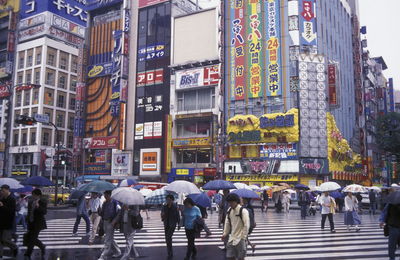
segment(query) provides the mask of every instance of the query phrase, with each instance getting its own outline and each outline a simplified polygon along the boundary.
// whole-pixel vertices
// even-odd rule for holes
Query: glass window
[[[25,90],[24,99],[24,106],[28,106],[30,103],[30,90]]]
[[[24,66],[24,58],[25,54],[24,51],[20,51],[22,52],[19,52],[18,67],[20,69],[22,69]]]
[[[35,70],[35,84],[40,85],[40,70]]]
[[[65,89],[67,85],[67,74],[59,72],[58,83],[58,87],[64,89]]]
[[[46,105],[53,106],[54,102],[54,91],[50,89],[46,88],[45,90],[44,97],[44,104]]]
[[[52,48],[48,47],[47,54],[47,64],[51,66],[55,66],[57,64],[55,64],[57,52],[57,50]]]
[[[211,161],[210,162],[211,154],[211,150],[207,149],[200,149],[202,150],[197,150],[197,163],[210,163]]]
[[[27,145],[27,133],[22,133],[22,141],[21,145]]]
[[[188,111],[204,109],[209,109],[214,108],[215,104],[215,90],[216,89],[212,88],[211,89],[207,89],[195,90],[183,92],[178,93],[177,101],[178,105],[178,111]]]
[[[30,144],[32,145],[36,145],[36,132],[31,132]]]
[[[71,72],[76,73],[77,73],[78,65],[78,61],[77,56],[72,56],[71,67]]]
[[[68,55],[69,57],[68,53],[62,52],[60,52],[59,68],[64,70],[68,70]]]
[[[38,104],[39,98],[39,90],[34,90],[33,93],[32,100],[32,104],[34,105]]]
[[[18,136],[19,137],[18,133],[14,133],[13,145],[16,146],[18,146],[18,140],[19,142],[18,138],[19,140]]]
[[[74,126],[74,116],[69,116],[68,124],[68,128],[72,130],[73,130]]]
[[[55,86],[55,71],[50,69],[46,69],[46,84],[48,85]]]
[[[73,148],[73,135],[69,133],[67,139],[68,137],[67,142],[67,148]]]
[[[73,76],[71,76],[70,85],[70,90],[72,91],[76,91],[77,79],[77,77]]]
[[[50,141],[50,134],[47,132],[43,132],[42,145],[48,146]]]
[[[56,119],[56,123],[57,127],[64,127],[64,115],[62,114],[57,114]]]
[[[196,150],[183,150],[182,155],[182,163],[196,163]]]
[[[25,82],[28,84],[32,83],[32,75],[31,71],[27,72],[26,73],[26,78]]]
[[[70,97],[69,108],[71,110],[75,110],[75,102],[76,104],[75,99],[74,97]]]
[[[65,108],[65,96],[60,94],[59,93],[57,100],[57,107],[64,108]]]
[[[16,107],[17,107],[21,106],[22,98],[21,92],[20,94],[19,92],[16,96]]]
[[[41,63],[42,55],[41,51],[38,53],[36,53],[36,65],[40,65]]]
[[[23,72],[19,72],[17,76],[17,84],[22,84],[23,82]]]
[[[211,129],[211,125],[209,121],[205,121],[203,120],[195,123],[192,121],[184,121],[177,123],[177,137],[184,138],[188,137],[205,136],[209,136],[210,134]]]

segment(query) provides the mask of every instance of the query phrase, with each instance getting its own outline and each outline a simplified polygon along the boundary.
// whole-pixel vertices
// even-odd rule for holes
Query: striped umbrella
[[[174,195],[174,196],[176,200],[178,196],[176,194],[169,192],[164,189],[159,189],[152,191],[145,199],[145,203],[148,205],[158,205],[162,204],[166,202],[166,195],[170,194]]]

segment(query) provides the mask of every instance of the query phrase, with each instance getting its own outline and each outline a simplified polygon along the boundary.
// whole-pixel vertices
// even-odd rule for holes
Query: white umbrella
[[[268,190],[272,188],[269,186],[264,186],[259,189],[263,191],[264,190]]]
[[[321,191],[320,188],[320,186],[312,186],[311,188],[310,186],[310,191]]]
[[[198,187],[194,184],[190,182],[182,180],[178,180],[169,184],[165,189],[167,191],[172,191],[178,193],[194,194],[201,193],[201,192]]]
[[[337,190],[341,188],[341,186],[335,182],[325,182],[320,185],[320,191],[325,192],[329,191],[333,191]]]
[[[25,187],[19,183],[16,179],[10,178],[0,178],[0,186],[4,185],[8,185],[10,188],[11,189],[17,189]]]
[[[380,188],[376,186],[371,186],[373,187],[368,187],[369,190],[373,190],[379,192],[381,192],[381,188]]]
[[[147,197],[151,192],[152,194],[152,190],[151,189],[143,188],[144,189],[140,189],[139,192],[145,197]]]
[[[145,204],[144,197],[140,192],[130,187],[121,187],[117,188],[112,191],[111,198],[112,198],[124,204],[129,205],[143,205]]]
[[[287,189],[285,190],[284,191],[284,192],[293,193],[293,194],[297,192],[291,189]]]
[[[259,186],[255,185],[249,185],[249,188],[254,191],[261,191],[261,188]]]
[[[250,189],[249,185],[242,183],[237,182],[233,184],[237,189],[247,189],[251,190],[251,187]]]
[[[343,192],[360,193],[364,193],[368,192],[367,188],[364,187],[360,185],[356,184],[352,184],[347,186],[341,191]]]

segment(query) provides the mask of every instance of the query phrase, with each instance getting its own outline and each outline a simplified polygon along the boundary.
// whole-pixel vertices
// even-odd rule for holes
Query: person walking
[[[348,192],[348,193],[344,200],[345,202],[345,206],[344,223],[347,227],[347,230],[350,231],[350,226],[355,226],[357,233],[360,229],[358,225],[362,224],[361,223],[361,221],[357,213],[358,207],[358,202],[355,196],[350,192]]]
[[[185,229],[186,236],[188,240],[187,252],[186,255],[185,260],[189,260],[192,256],[192,258],[196,258],[197,254],[197,251],[195,245],[195,232],[194,223],[197,218],[201,218],[202,216],[199,208],[197,207],[192,199],[188,197],[184,201],[184,207],[182,216]]]
[[[377,207],[377,199],[376,192],[372,189],[370,189],[369,192],[370,208],[370,213],[373,215],[375,215]]]
[[[284,212],[288,214],[290,209],[290,194],[286,191],[285,191],[282,196],[282,203],[284,210]]]
[[[105,200],[103,204],[100,213],[101,218],[102,217],[103,221],[105,237],[104,242],[104,247],[101,255],[98,260],[104,260],[107,256],[112,255],[112,257],[117,258],[121,256],[121,250],[115,241],[114,237],[115,227],[117,223],[117,219],[119,211],[119,206],[117,202],[111,198],[111,190],[109,190],[104,192],[104,196]]]
[[[308,194],[308,193],[303,190],[300,190],[299,194],[298,203],[299,207],[300,205],[301,213],[301,219],[306,219],[307,214],[307,210],[310,204],[310,198]]]
[[[264,212],[264,209],[266,213],[268,209],[268,205],[269,197],[268,192],[265,190],[264,190],[261,195],[261,211]]]
[[[7,185],[2,185],[0,189],[0,260],[3,256],[3,247],[6,246],[10,248],[12,253],[12,257],[16,257],[18,253],[18,248],[16,244],[12,240],[12,235],[16,212],[16,202],[15,198],[11,195],[10,191],[10,187]]]
[[[275,192],[274,191],[272,200],[274,201],[275,207],[277,213],[281,213],[282,211],[282,203],[283,195],[281,191],[277,191],[279,192]]]
[[[236,194],[232,193],[227,196],[226,199],[230,207],[227,213],[227,217],[224,224],[224,229],[223,234],[221,238],[222,241],[228,240],[226,254],[227,260],[244,260],[246,256],[247,246],[247,240],[249,231],[250,223],[249,214],[248,210],[242,208],[240,204],[240,197]]]
[[[361,193],[356,193],[356,196],[355,196],[358,202],[359,207],[358,208],[359,213],[362,214],[362,198],[363,200]]]
[[[17,207],[15,224],[16,226],[20,224],[23,226],[24,230],[28,229],[27,228],[26,219],[28,208],[28,203],[26,199],[26,195],[24,194],[20,194],[20,196],[17,202]]]
[[[322,215],[321,224],[321,229],[324,231],[326,218],[330,219],[329,220],[331,233],[335,233],[336,232],[334,226],[333,215],[335,212],[336,204],[334,200],[329,194],[329,192],[325,192],[320,196],[318,201],[321,206],[321,217]]]
[[[178,229],[180,229],[180,214],[177,206],[174,202],[174,196],[170,194],[166,196],[166,202],[163,206],[161,212],[161,218],[164,224],[165,237],[167,248],[168,258],[172,258],[173,256],[172,241],[172,237],[175,231],[177,225],[178,225]]]
[[[381,228],[386,228],[385,235],[388,236],[388,254],[390,260],[395,260],[396,250],[398,243],[400,240],[400,204],[387,204],[381,213],[379,220]]]
[[[126,260],[130,259],[130,256],[133,251],[134,257],[137,258],[140,256],[137,250],[134,246],[134,237],[136,233],[136,228],[133,224],[136,220],[136,218],[141,218],[140,214],[140,210],[139,206],[129,206],[124,204],[117,217],[115,221],[120,223],[120,229],[121,233],[123,233],[126,240],[126,248],[121,260]]]
[[[203,222],[204,231],[206,232],[206,237],[208,237],[212,235],[212,234],[205,221],[208,217],[207,209],[206,208],[199,205],[196,205],[200,210],[202,216]]]
[[[229,194],[229,190],[225,189],[224,191],[223,189],[223,194],[219,202],[219,227],[223,226],[225,221],[226,215],[228,208],[228,203],[226,202],[226,198]]]
[[[89,239],[89,244],[93,244],[99,225],[101,218],[99,214],[101,206],[101,202],[98,193],[92,192],[91,197],[88,204],[89,204],[89,216],[92,228],[92,230]]]
[[[45,258],[45,246],[39,239],[39,234],[42,230],[47,229],[47,226],[45,216],[47,213],[47,201],[42,197],[42,193],[40,189],[34,189],[32,192],[32,198],[28,202],[28,222],[27,224],[28,230],[24,237],[24,244],[28,247],[24,255],[26,260],[30,260],[33,250],[34,246],[40,247],[41,252],[41,259],[44,260]]]
[[[246,240],[252,249],[253,256],[255,251],[256,245],[251,242],[249,238],[250,235],[255,227],[256,227],[255,218],[254,208],[251,203],[251,198],[242,198],[243,204],[243,206],[242,207],[248,211],[249,215],[249,220],[250,222],[248,235]]]
[[[77,214],[75,223],[73,228],[73,232],[72,234],[73,236],[77,236],[77,232],[79,224],[80,224],[81,218],[83,218],[86,224],[86,236],[90,236],[90,222],[87,210],[87,205],[85,197],[85,195],[83,195],[78,199],[76,213]]]

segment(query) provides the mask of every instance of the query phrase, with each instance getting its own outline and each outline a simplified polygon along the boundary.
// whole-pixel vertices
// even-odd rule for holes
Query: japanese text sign
[[[313,46],[317,45],[316,22],[316,4],[315,0],[300,0],[299,3],[299,13],[300,11],[299,18],[300,40],[300,45],[304,45]]]

